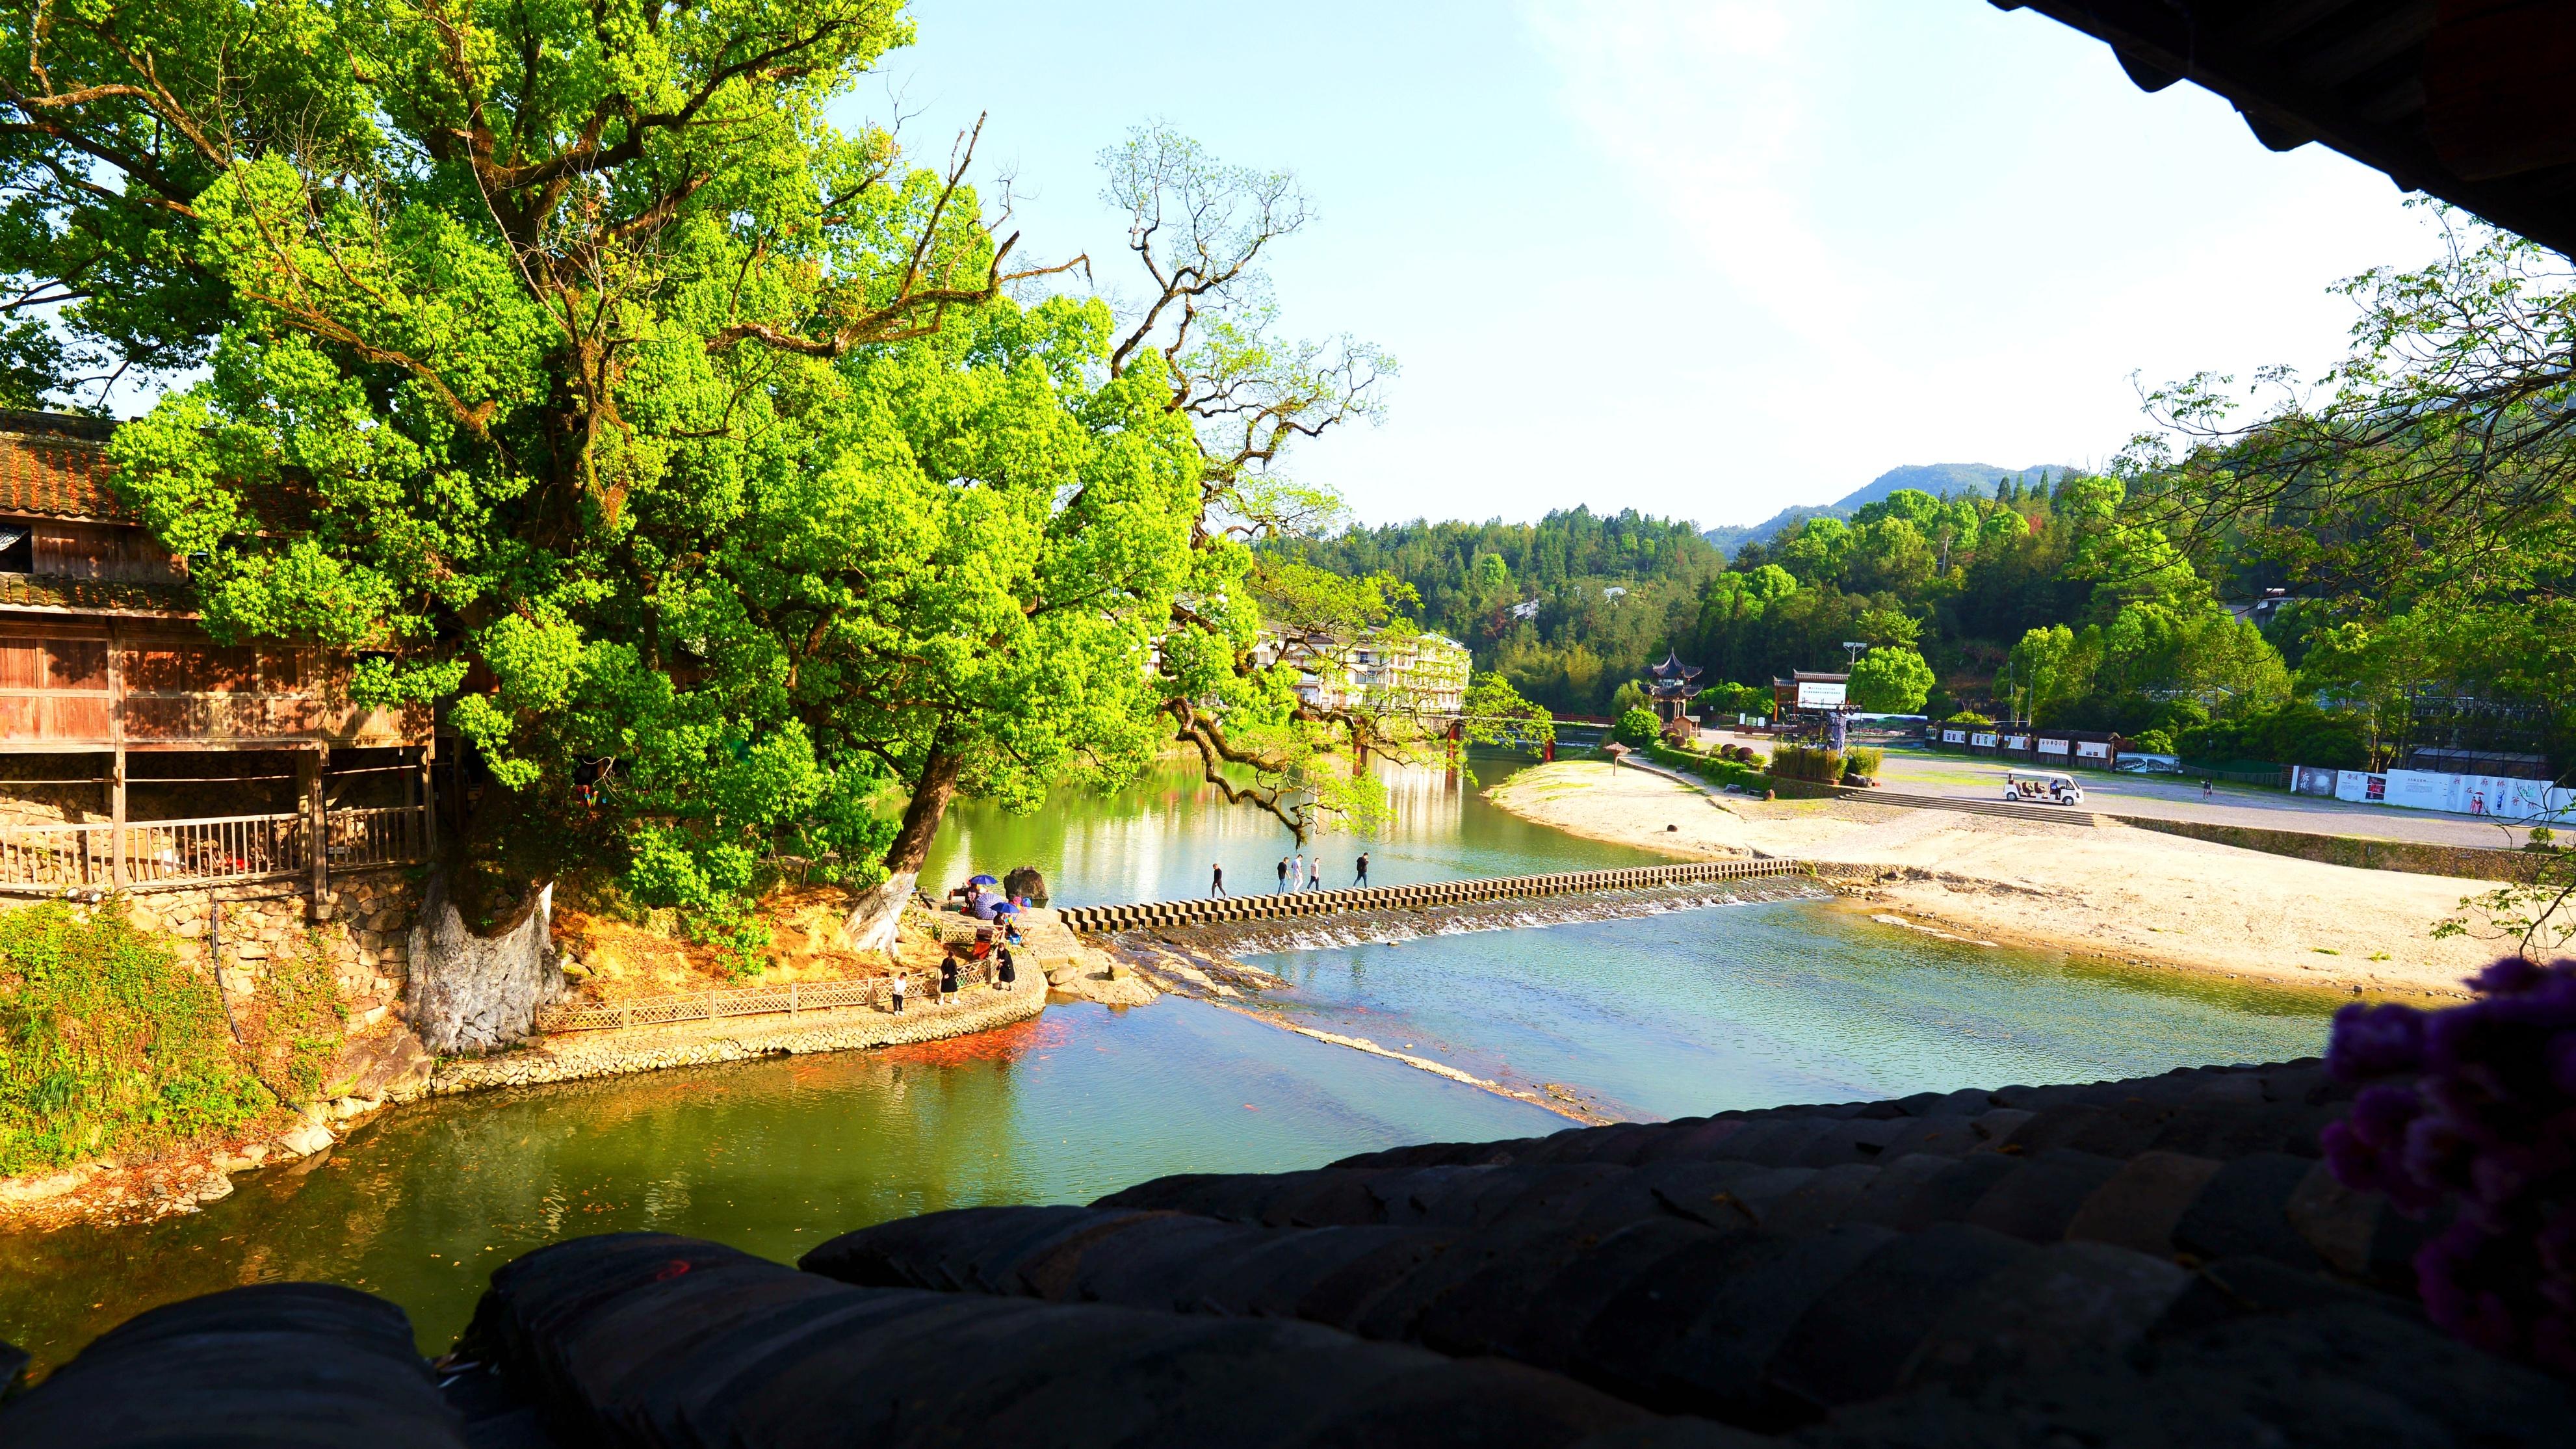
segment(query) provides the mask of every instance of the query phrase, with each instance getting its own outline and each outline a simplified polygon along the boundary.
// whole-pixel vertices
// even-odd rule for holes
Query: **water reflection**
[[[1246,807],[1229,806],[1193,765],[1170,760],[1127,789],[1105,793],[1071,789],[1059,791],[1036,813],[1016,816],[977,801],[952,808],[924,871],[924,882],[939,890],[979,870],[998,874],[1018,864],[1035,864],[1048,875],[1055,901],[1068,905],[1193,898],[1208,894],[1211,866],[1221,864],[1234,894],[1256,894],[1277,888],[1277,863],[1300,849],[1276,819]],[[1523,757],[1475,754],[1472,784],[1437,769],[1382,767],[1392,813],[1383,828],[1365,835],[1322,833],[1301,850],[1311,860],[1321,853],[1327,887],[1349,887],[1358,853],[1369,852],[1371,884],[1386,885],[1474,876],[1631,865],[1664,859],[1636,849],[1580,839],[1521,820],[1492,806],[1480,793],[1529,764]]]
[[[451,1099],[388,1116],[313,1165],[246,1176],[234,1196],[198,1214],[141,1227],[0,1238],[0,1335],[51,1363],[143,1307],[236,1284],[285,1279],[336,1280],[389,1295],[410,1310],[426,1349],[452,1340],[496,1263],[560,1236],[643,1228],[711,1237],[784,1260],[845,1229],[921,1211],[980,1203],[1080,1201],[1171,1170],[1275,1170],[1423,1137],[1476,1138],[1554,1130],[1559,1117],[1185,1001],[1131,1013],[1078,1005],[970,1042],[787,1059]]]

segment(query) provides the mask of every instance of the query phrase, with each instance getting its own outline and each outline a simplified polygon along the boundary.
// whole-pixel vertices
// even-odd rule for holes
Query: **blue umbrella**
[[[978,874],[969,878],[967,885],[998,885],[1000,881],[995,877],[988,874]]]

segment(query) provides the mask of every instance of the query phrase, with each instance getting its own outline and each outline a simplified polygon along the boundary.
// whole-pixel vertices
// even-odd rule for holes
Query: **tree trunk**
[[[935,742],[885,859],[889,877],[861,897],[844,926],[844,944],[851,949],[883,951],[893,956],[901,910],[912,894],[938,824],[955,792],[963,758]]]

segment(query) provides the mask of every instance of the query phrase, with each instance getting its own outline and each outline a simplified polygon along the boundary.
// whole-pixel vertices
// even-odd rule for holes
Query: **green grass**
[[[284,1103],[310,1098],[339,1043],[341,1008],[319,953],[287,954],[271,964],[271,982],[244,1007],[243,1041],[236,1042],[215,983],[177,963],[166,940],[137,930],[114,902],[87,912],[49,901],[0,913],[0,1176],[42,1171],[97,1157],[146,1158],[248,1126]]]

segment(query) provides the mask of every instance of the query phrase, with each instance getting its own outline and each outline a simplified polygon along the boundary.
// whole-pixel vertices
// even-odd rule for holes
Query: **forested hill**
[[[1350,530],[1337,537],[1287,546],[1310,562],[1344,575],[1390,574],[1420,593],[1419,620],[1474,647],[1477,668],[1502,670],[1531,698],[1564,711],[1589,712],[1697,623],[1704,586],[1727,570],[1727,560],[1690,522],[1625,512],[1599,516],[1582,507],[1550,513],[1537,524],[1422,522]]]
[[[1702,534],[1721,552],[1731,557],[1746,541],[1771,542],[1787,530],[1811,517],[1829,516],[1848,520],[1860,507],[1885,500],[1900,489],[1914,489],[1939,497],[1994,497],[2000,484],[2007,479],[2024,486],[2044,486],[2051,475],[2062,477],[2075,470],[2063,466],[2041,465],[2015,470],[1982,463],[1943,463],[1896,466],[1835,503],[1823,505],[1790,505],[1760,524],[1715,526]]]
[[[1625,703],[1618,693],[1670,647],[1707,671],[1702,684],[1751,686],[1753,703],[1776,675],[1842,665],[1844,640],[1867,640],[1892,676],[1877,709],[1950,711],[1964,704],[2037,713],[2046,722],[2180,735],[2207,724],[2219,701],[2267,712],[2289,700],[2290,673],[2275,645],[2220,604],[2212,587],[2157,532],[2123,523],[2120,481],[2053,471],[2045,488],[1998,469],[1999,488],[1944,498],[1906,487],[1852,509],[1850,521],[1819,515],[1725,557],[1690,523],[1634,513],[1553,512],[1534,525],[1412,522],[1288,545],[1310,562],[1346,575],[1391,574],[1419,592],[1419,621],[1471,645],[1478,669],[1500,672],[1528,698],[1563,712],[1596,713]]]

